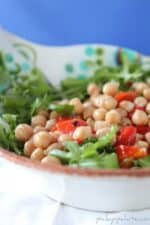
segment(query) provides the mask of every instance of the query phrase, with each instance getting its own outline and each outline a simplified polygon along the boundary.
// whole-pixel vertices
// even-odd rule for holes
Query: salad
[[[19,70],[13,71],[9,71],[3,61],[3,57],[1,54],[0,63],[0,71],[1,75],[0,82],[0,86],[5,87],[0,89],[1,94],[0,97],[0,146],[19,155],[27,156],[32,160],[40,161],[43,164],[60,164],[67,166],[85,168],[107,169],[130,168],[137,168],[150,167],[150,71],[143,69],[141,64],[137,63],[131,63],[123,54],[120,66],[114,68],[101,64],[97,70],[93,72],[93,75],[82,80],[74,77],[63,79],[57,87],[47,82],[43,74],[38,68],[34,68],[32,72],[28,75],[19,75]]]

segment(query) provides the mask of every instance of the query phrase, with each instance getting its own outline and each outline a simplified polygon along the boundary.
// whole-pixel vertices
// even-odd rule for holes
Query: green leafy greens
[[[82,145],[80,145],[75,142],[69,141],[64,143],[66,151],[56,150],[55,149],[50,151],[49,154],[56,157],[61,160],[62,164],[68,164],[71,166],[77,166],[85,168],[97,168],[110,169],[114,169],[119,167],[117,157],[115,152],[107,153],[105,151],[105,147],[109,145],[115,136],[116,134],[116,127],[112,127],[111,131],[105,136],[99,139],[93,143],[94,142],[89,142],[85,143]]]
[[[14,132],[15,126],[16,128],[17,120],[17,116],[12,114],[4,114],[0,120],[0,146],[1,146],[7,149],[7,150],[14,151],[15,153],[20,155],[24,153],[22,151],[23,147],[23,144],[16,139]]]
[[[63,115],[69,115],[73,114],[74,106],[73,105],[63,104],[50,104],[48,108],[49,109],[57,112],[58,114]]]
[[[134,160],[134,165],[137,167],[145,168],[149,168],[150,166],[150,156],[146,156],[146,157],[136,160]]]
[[[59,86],[56,87],[45,79],[44,74],[38,68],[34,68],[28,75],[21,75],[19,65],[15,65],[15,69],[8,69],[5,63],[4,57],[2,53],[0,53],[0,146],[11,151],[13,151],[17,154],[23,154],[23,144],[16,140],[14,131],[16,126],[20,123],[30,123],[31,117],[36,114],[40,110],[55,110],[58,114],[68,116],[74,114],[74,110],[73,106],[66,104],[57,104],[58,100],[69,99],[76,97],[80,98],[83,101],[89,97],[86,90],[89,83],[94,82],[100,86],[106,82],[111,80],[115,80],[119,82],[121,86],[121,89],[129,89],[128,82],[145,81],[150,77],[150,70],[144,70],[141,64],[136,62],[132,63],[129,60],[122,52],[121,55],[121,62],[120,66],[114,68],[103,64],[102,58],[99,58],[95,61],[88,60],[84,62],[93,69],[93,75],[82,80],[75,77],[69,77],[61,81]],[[77,166],[85,168],[102,168],[104,169],[109,168],[114,169],[119,167],[117,157],[112,144],[112,141],[115,136],[117,131],[115,127],[112,127],[111,131],[106,135],[99,139],[89,139],[80,145],[74,142],[65,142],[65,151],[63,151],[56,149],[50,151],[49,154],[58,158],[59,158],[64,165]],[[135,161],[135,166],[140,167],[150,167],[150,159],[149,156]],[[98,56],[102,56],[103,52],[100,48],[95,51]]]

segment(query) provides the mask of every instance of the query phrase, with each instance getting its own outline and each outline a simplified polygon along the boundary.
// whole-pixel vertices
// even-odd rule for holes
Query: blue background
[[[106,43],[118,45],[136,49],[141,52],[146,54],[150,54],[150,0],[0,0],[0,24],[6,29],[30,40],[45,44],[54,45],[61,45],[83,43],[90,43],[94,42],[99,43]]]

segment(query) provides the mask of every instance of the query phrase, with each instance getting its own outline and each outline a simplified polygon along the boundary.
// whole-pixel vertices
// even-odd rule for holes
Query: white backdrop
[[[0,192],[0,225],[150,225],[150,210],[137,211],[133,212],[111,213],[90,212],[61,205],[54,201],[41,194],[34,193],[28,194],[16,194]]]

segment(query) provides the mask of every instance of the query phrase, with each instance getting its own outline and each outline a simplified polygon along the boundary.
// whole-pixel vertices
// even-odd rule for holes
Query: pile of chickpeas
[[[120,91],[119,87],[119,83],[115,81],[110,81],[112,82],[105,83],[103,87],[101,88],[94,83],[89,84],[87,88],[87,92],[89,97],[86,101],[82,102],[78,98],[74,98],[70,100],[65,99],[65,100],[58,102],[58,104],[69,104],[74,106],[75,116],[76,118],[80,118],[85,121],[87,125],[78,127],[71,133],[66,134],[53,129],[56,123],[59,116],[55,111],[46,111],[40,110],[31,120],[31,124],[20,124],[16,127],[15,132],[16,138],[24,143],[24,155],[31,158],[32,160],[36,160],[46,164],[61,164],[61,162],[56,158],[48,154],[51,150],[56,149],[65,150],[63,145],[64,141],[72,141],[81,140],[83,141],[88,138],[94,137],[99,138],[107,134],[110,130],[112,125],[115,124],[119,129],[125,126],[131,125],[138,126],[150,126],[150,83],[138,82],[133,84],[132,88],[137,94],[137,96],[132,103],[132,101],[124,100],[118,103],[116,99],[115,100],[115,95]],[[144,135],[137,133],[136,141],[135,146],[142,148],[148,149],[150,146],[150,132],[148,132]],[[132,111],[132,116],[129,116]]]

